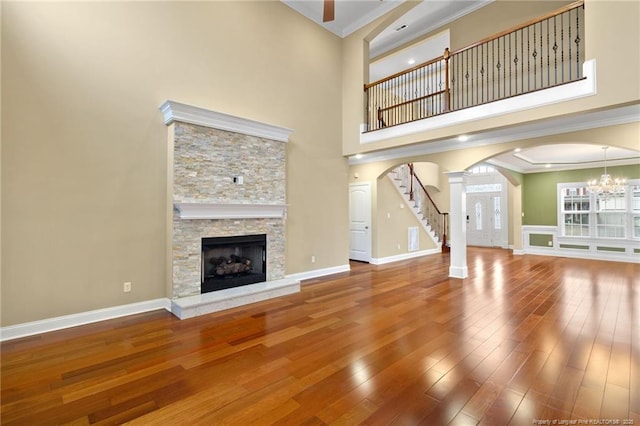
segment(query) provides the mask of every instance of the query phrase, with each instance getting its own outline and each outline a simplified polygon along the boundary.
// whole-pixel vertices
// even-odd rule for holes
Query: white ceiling
[[[424,0],[380,33],[375,39],[370,42],[370,59],[376,57],[447,24],[492,2],[494,0],[455,0],[451,1],[439,0]],[[421,62],[435,58],[435,56],[421,57]],[[438,56],[444,52],[439,52]]]
[[[604,154],[603,145],[596,145],[574,143],[570,144],[545,145],[528,148],[524,148],[517,152],[508,152],[492,158],[488,163],[523,173],[529,173],[590,168],[599,168],[604,166]],[[611,166],[635,164],[640,164],[640,151],[609,146],[606,151],[607,166]]]
[[[492,2],[494,0],[425,0],[420,2],[407,13],[379,34],[370,44],[370,58],[375,58]],[[545,171],[600,167],[604,165],[602,147],[609,141],[602,141],[603,145],[584,144],[578,141],[572,144],[551,144],[540,147],[524,148],[519,152],[507,152],[492,158],[486,162],[523,173],[532,173]],[[402,4],[406,0],[335,0],[335,21],[322,23],[323,0],[280,0],[285,4],[340,37],[345,37]],[[640,106],[589,114],[584,116],[525,125],[509,129],[506,134],[500,130],[472,136],[470,141],[465,142],[466,146],[474,146],[498,143],[521,138],[562,133],[572,130],[585,129],[640,120]],[[371,82],[409,67],[408,59],[414,59],[416,64],[438,57],[442,52],[435,53],[431,47],[439,45],[436,41],[427,48],[425,44],[401,50],[373,62],[370,70]],[[355,164],[460,149],[459,143],[454,139],[370,153],[358,158],[353,157],[349,159],[350,164]],[[607,165],[640,164],[640,135],[637,150],[628,150],[612,147],[607,150]]]
[[[341,37],[345,37],[393,9],[403,3],[406,0],[335,0],[335,18],[332,22],[322,23],[324,2],[323,0],[281,0],[282,2],[328,30]]]
[[[374,58],[419,37],[460,17],[492,2],[494,0],[431,0],[415,1],[416,5],[410,11],[394,22],[370,42],[370,58]],[[335,20],[327,23],[322,23],[324,0],[280,0],[285,4],[292,8],[319,25],[341,37],[345,37],[399,6],[407,0],[335,0]],[[429,57],[424,60],[432,59]]]
[[[380,56],[447,24],[452,21],[492,2],[494,0],[424,0],[414,1],[416,5],[375,37],[369,44],[369,57],[372,61],[370,68],[370,82],[409,68],[409,59],[417,65],[442,55],[445,47],[449,47],[448,32],[444,40],[442,34],[380,58]],[[341,37],[345,37],[402,4],[408,0],[335,0],[335,21],[322,23],[324,0],[280,0],[285,4],[319,25]]]

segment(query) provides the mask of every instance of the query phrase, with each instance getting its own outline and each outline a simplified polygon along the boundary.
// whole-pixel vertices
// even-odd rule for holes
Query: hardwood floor
[[[593,425],[597,419],[603,424],[640,424],[640,265],[536,256],[513,256],[506,250],[472,248],[468,250],[469,279],[448,279],[448,254],[379,266],[352,262],[352,272],[304,282],[300,294],[182,321],[163,310],[2,343],[1,424],[132,424],[136,425],[213,424],[329,424],[530,425],[546,419]]]

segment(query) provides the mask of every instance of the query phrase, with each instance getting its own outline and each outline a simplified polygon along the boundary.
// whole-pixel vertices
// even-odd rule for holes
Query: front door
[[[350,259],[355,260],[369,262],[371,259],[371,190],[370,183],[357,183],[349,185],[349,209],[350,219],[349,223],[350,233]]]
[[[467,241],[468,245],[493,247],[501,246],[502,235],[501,204],[501,193],[498,192],[494,193],[471,193],[467,194]]]

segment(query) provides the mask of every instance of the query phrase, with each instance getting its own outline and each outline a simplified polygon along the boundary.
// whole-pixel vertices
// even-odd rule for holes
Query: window
[[[614,194],[592,194],[585,183],[564,183],[558,184],[559,207],[559,222],[561,226],[560,235],[570,237],[586,237],[608,239],[623,239],[627,238],[640,239],[640,185],[635,181],[627,186],[624,193]]]
[[[563,226],[562,235],[567,236],[589,236],[589,221],[590,199],[587,186],[581,186],[579,187],[570,187],[562,189],[561,195],[562,199],[561,205],[563,218],[562,222]]]
[[[497,196],[493,197],[494,209],[493,207],[494,213],[494,229],[496,230],[500,230],[501,228],[501,197]]]
[[[631,185],[630,188],[631,208],[632,220],[632,232],[633,238],[640,238],[640,185]]]
[[[480,164],[482,165],[475,166],[468,171],[472,174],[493,174],[497,173],[496,169],[494,167],[484,164]]]
[[[466,185],[465,189],[466,193],[475,193],[494,192],[498,192],[502,191],[502,183],[488,183],[486,184],[474,184]]]
[[[625,238],[626,196],[625,192],[620,194],[613,194],[603,195],[601,194],[596,196],[596,215],[597,219],[596,226],[596,234],[598,238]]]

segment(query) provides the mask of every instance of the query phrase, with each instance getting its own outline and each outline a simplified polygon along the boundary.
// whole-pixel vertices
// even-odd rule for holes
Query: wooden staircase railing
[[[393,169],[401,183],[408,190],[409,200],[414,202],[421,215],[426,219],[428,224],[442,244],[442,252],[449,252],[449,247],[447,243],[448,227],[448,213],[441,211],[429,194],[425,186],[415,172],[413,163],[409,163]]]

